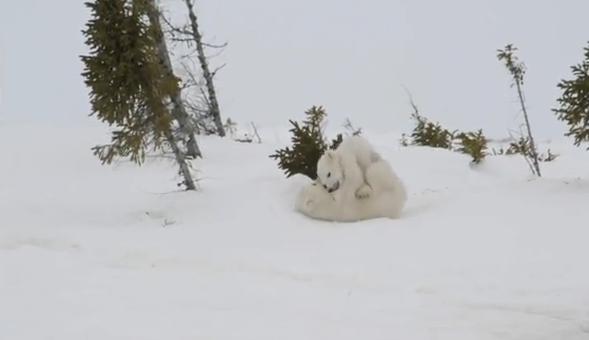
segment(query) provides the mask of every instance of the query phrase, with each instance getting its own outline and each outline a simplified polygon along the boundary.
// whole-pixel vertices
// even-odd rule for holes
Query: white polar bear
[[[295,205],[295,209],[307,216],[317,219],[341,222],[351,222],[375,218],[399,218],[407,198],[405,187],[399,178],[385,160],[381,159],[369,166],[366,173],[367,184],[373,189],[372,194],[368,197],[360,199],[351,191],[337,198],[319,183],[315,182],[306,185],[298,194]],[[341,185],[345,187],[347,177]]]
[[[334,151],[330,150],[321,156],[317,164],[317,176],[318,180],[328,192],[333,193],[335,198],[338,199],[342,196],[347,196],[349,191],[353,191],[354,195],[358,198],[366,198],[370,196],[372,192],[372,188],[369,184],[366,177],[367,169],[373,164],[381,159],[380,155],[376,152],[365,138],[358,136],[352,136],[344,139],[340,145]]]

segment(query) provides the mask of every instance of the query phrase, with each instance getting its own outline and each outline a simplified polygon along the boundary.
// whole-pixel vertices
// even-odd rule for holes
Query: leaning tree
[[[171,101],[179,92],[178,79],[166,67],[161,58],[159,46],[162,31],[148,19],[155,9],[151,0],[95,0],[85,4],[91,9],[91,17],[83,32],[90,50],[89,54],[81,57],[85,67],[83,73],[86,85],[90,88],[90,97],[92,114],[113,128],[110,144],[95,146],[93,151],[103,163],[111,163],[115,157],[127,157],[139,164],[143,163],[147,149],[160,150],[168,146],[173,152],[183,180],[181,184],[188,190],[194,190],[195,186],[186,156],[177,136],[178,122],[171,111]]]

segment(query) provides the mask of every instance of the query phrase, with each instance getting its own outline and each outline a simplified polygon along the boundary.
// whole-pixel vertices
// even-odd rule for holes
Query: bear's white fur
[[[347,196],[350,191],[353,191],[357,198],[365,198],[370,196],[372,192],[372,188],[367,181],[366,174],[368,168],[374,163],[382,159],[365,138],[358,136],[351,136],[343,140],[336,150],[330,150],[324,153],[320,158],[317,164],[317,176],[318,180],[328,192],[334,193],[334,197],[337,199],[342,196]]]
[[[310,183],[300,191],[296,201],[295,208],[302,213],[313,218],[332,221],[349,222],[382,217],[393,218],[399,218],[407,198],[405,187],[400,179],[392,169],[388,162],[380,157],[376,159],[360,154],[360,158],[364,157],[364,160],[370,160],[363,176],[359,161],[350,162],[345,154],[337,162],[337,154],[332,154],[329,159],[325,159],[322,171],[328,171],[322,174],[333,173],[327,179],[336,176],[336,180],[328,181],[332,186],[318,182]],[[371,190],[371,195],[358,199],[357,190],[366,184]],[[330,192],[330,188],[336,188],[336,190]]]

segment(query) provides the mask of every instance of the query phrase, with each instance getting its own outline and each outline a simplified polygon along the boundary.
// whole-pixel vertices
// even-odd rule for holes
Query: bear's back
[[[336,150],[339,153],[344,157],[350,157],[354,158],[362,170],[363,172],[367,169],[369,165],[377,161],[381,158],[379,154],[375,151],[370,143],[364,138],[360,136],[351,136],[345,138],[340,145]]]

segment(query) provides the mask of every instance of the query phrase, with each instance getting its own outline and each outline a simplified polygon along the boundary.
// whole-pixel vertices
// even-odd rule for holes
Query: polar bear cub
[[[367,183],[373,190],[370,196],[359,200],[352,192],[337,198],[322,185],[317,182],[310,183],[303,187],[297,197],[295,205],[296,210],[312,218],[340,222],[350,222],[382,217],[395,219],[399,217],[407,199],[406,190],[402,182],[392,169],[387,161],[380,159],[368,167],[366,174]]]
[[[357,198],[367,198],[372,194],[373,189],[369,184],[366,177],[367,169],[373,164],[382,159],[380,155],[376,152],[365,138],[358,136],[352,136],[344,139],[340,145],[334,150],[330,150],[324,153],[320,158],[317,164],[317,177],[320,184],[330,193],[335,193],[334,196],[337,199],[344,195],[348,195],[351,190]],[[345,189],[343,186],[345,181]]]

